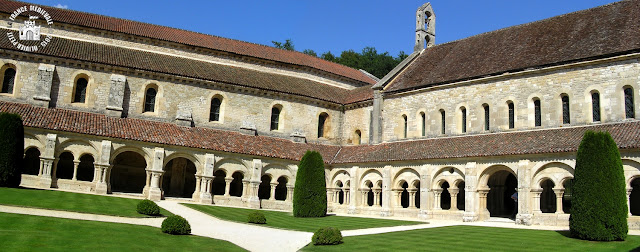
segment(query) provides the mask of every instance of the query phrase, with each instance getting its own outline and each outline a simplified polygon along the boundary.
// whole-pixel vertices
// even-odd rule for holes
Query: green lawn
[[[366,218],[335,216],[330,216],[319,218],[294,218],[291,213],[274,211],[258,210],[265,214],[267,222],[264,226],[286,229],[311,232],[314,232],[323,227],[334,227],[343,230],[348,230],[368,228],[394,226],[407,225],[424,224],[424,222],[403,221],[383,219]],[[221,219],[243,223],[247,223],[247,214],[257,210],[249,209],[201,205],[189,204],[183,204],[189,207],[216,217]]]
[[[5,205],[20,206],[49,209],[108,215],[131,217],[146,217],[148,216],[136,213],[136,206],[140,200],[96,195],[56,191],[21,188],[0,188],[0,204]],[[161,214],[166,216],[172,214],[161,208]]]
[[[551,231],[465,226],[451,226],[447,227],[425,229],[370,235],[345,237],[343,244],[332,246],[319,246],[309,245],[302,250],[307,251],[578,251],[582,252],[591,251],[629,251],[640,247],[640,236],[629,236],[625,242],[593,242],[568,238],[568,232],[559,232]]]
[[[73,220],[68,219],[0,213],[0,250],[5,251],[143,251],[243,251],[243,249],[229,242],[220,240],[191,235],[181,236],[176,236],[162,233],[160,228],[125,224],[99,222],[95,221]]]

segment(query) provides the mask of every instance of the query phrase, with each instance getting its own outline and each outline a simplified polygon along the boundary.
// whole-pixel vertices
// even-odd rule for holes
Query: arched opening
[[[113,167],[111,170],[110,179],[111,191],[114,192],[137,193],[142,193],[146,183],[146,168],[147,164],[145,158],[141,155],[132,151],[127,151],[117,155],[113,163]]]
[[[35,175],[39,175],[40,163],[40,157],[41,153],[36,147],[32,147],[26,150],[23,162],[24,168],[21,174]]]
[[[209,120],[212,121],[220,121],[220,111],[222,102],[222,98],[218,97],[214,97],[211,102],[210,115]]]
[[[465,210],[465,183],[466,182],[463,181],[459,182],[457,188],[458,188],[457,201],[457,209],[460,210]]]
[[[327,124],[328,114],[323,112],[319,115],[318,128],[318,138],[325,137],[326,137],[327,129]]]
[[[570,107],[569,96],[565,94],[563,94],[562,96],[561,94],[562,108],[562,120],[563,124],[570,124]]]
[[[421,124],[421,136],[426,136],[426,116],[424,112],[420,112]]]
[[[449,210],[451,207],[451,196],[448,190],[448,189],[450,186],[448,182],[444,182],[440,187],[441,187],[442,191],[440,199],[440,205],[443,210]]]
[[[212,186],[212,191],[213,195],[224,195],[225,193],[226,181],[225,183],[226,174],[224,170],[217,170],[214,174],[214,178]]]
[[[507,101],[508,109],[508,127],[509,129],[513,129],[515,126],[515,110],[514,103],[511,101]]]
[[[275,200],[279,200],[283,201],[286,200],[287,194],[287,188],[286,186],[288,182],[287,178],[283,176],[282,176],[277,179],[278,184],[275,189]]]
[[[441,109],[440,111],[441,119],[441,134],[446,134],[446,118],[445,111]]]
[[[64,153],[60,154],[59,159],[57,162],[56,171],[56,178],[61,179],[72,179],[73,177],[74,165],[74,157],[72,153],[68,152],[62,152]]]
[[[410,197],[409,193],[407,189],[408,188],[408,184],[407,182],[403,182],[401,186],[402,190],[401,195],[401,205],[403,208],[407,208],[409,207]]]
[[[368,189],[369,189],[367,193],[367,205],[369,206],[373,206],[374,202],[374,196],[373,187],[373,183],[369,182],[367,184]]]
[[[461,107],[460,109],[461,117],[461,133],[466,133],[467,131],[467,111],[465,107]]]
[[[408,130],[408,119],[406,115],[402,115],[403,121],[403,138],[407,138]]]
[[[598,92],[594,91],[591,93],[592,103],[592,121],[595,122],[599,122],[601,121],[600,96]]]
[[[540,99],[536,98],[535,97],[533,101],[534,107],[534,112],[535,122],[534,122],[536,127],[542,126],[541,125],[541,104]]]
[[[571,207],[572,193],[574,180],[572,179],[568,179],[563,183],[564,191],[564,192],[562,200],[563,212],[570,215]]]
[[[540,210],[544,213],[555,213],[557,208],[556,203],[556,197],[553,188],[555,185],[550,179],[546,179],[540,185],[543,190],[540,196]]]
[[[354,144],[359,145],[361,144],[361,132],[360,130],[356,130],[355,133],[354,140]]]
[[[196,171],[195,165],[190,159],[179,157],[169,161],[166,165],[164,169],[162,188],[165,196],[170,197],[174,197],[191,198],[195,190],[196,181],[195,177]]]
[[[640,214],[640,178],[636,178],[631,182],[631,186],[632,190],[630,195],[629,202],[630,211],[631,215],[639,216]]]
[[[485,131],[489,131],[490,127],[490,108],[488,104],[483,104],[484,114],[484,129]]]
[[[244,177],[244,175],[240,172],[236,172],[231,175],[233,179],[230,185],[230,196],[232,196],[241,197],[243,192],[243,185],[242,181]]]
[[[281,107],[278,105],[272,107],[271,114],[270,126],[270,130],[279,130],[279,126],[280,124],[279,120],[280,120]]]
[[[80,162],[78,166],[77,175],[77,180],[84,181],[93,181],[94,176],[95,172],[94,163],[94,157],[88,154],[85,154],[80,157]]]
[[[261,182],[259,186],[258,193],[259,200],[260,199],[269,199],[270,197],[270,193],[271,185],[270,187],[271,177],[268,175],[263,175],[261,178]]]
[[[73,102],[78,103],[84,103],[86,99],[86,93],[88,84],[88,80],[84,77],[81,77],[76,80],[75,87],[74,91]]]
[[[624,93],[625,114],[626,119],[635,118],[634,99],[634,92],[632,87],[625,87],[623,91]]]
[[[517,180],[514,174],[505,170],[500,170],[491,175],[488,181],[488,186],[490,190],[487,196],[487,209],[492,217],[510,217],[517,210],[515,201],[510,197],[516,192],[517,184]]]
[[[143,112],[154,112],[155,110],[155,106],[157,91],[154,87],[150,87],[146,90],[145,95],[144,109]]]
[[[2,87],[0,93],[5,93],[12,94],[13,92],[14,85],[15,81],[16,70],[13,68],[9,67],[4,71],[2,83]]]
[[[344,195],[343,186],[344,186],[342,182],[340,181],[338,181],[336,185],[337,192],[337,196],[338,198],[334,200],[336,202],[342,205],[343,203],[344,205]]]

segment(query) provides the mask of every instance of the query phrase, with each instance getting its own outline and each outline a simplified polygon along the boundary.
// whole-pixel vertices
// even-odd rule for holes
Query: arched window
[[[591,94],[592,102],[592,118],[593,122],[599,122],[601,121],[600,106],[600,97],[598,92],[594,92]]]
[[[635,118],[634,103],[634,98],[633,89],[630,87],[626,87],[625,89],[624,87],[625,110],[626,118]]]
[[[361,132],[360,130],[356,130],[355,133],[355,137],[354,142],[356,145],[360,145],[361,143]]]
[[[318,138],[325,137],[326,125],[326,121],[328,117],[328,114],[324,113],[322,113],[319,115],[318,128]]]
[[[421,122],[421,136],[425,136],[426,134],[426,116],[424,112],[420,112]]]
[[[547,179],[541,185],[541,186],[543,190],[540,197],[540,208],[543,213],[555,213],[556,211],[556,196],[553,190],[554,186],[554,184],[551,180]]]
[[[461,131],[462,133],[466,133],[467,129],[466,127],[467,121],[466,109],[465,107],[461,107],[460,112],[461,110]]]
[[[562,116],[563,124],[570,124],[570,108],[569,99],[568,95],[563,95],[561,96],[562,106]]]
[[[446,134],[446,123],[445,112],[444,110],[440,110],[441,118],[441,134]]]
[[[408,124],[408,120],[406,115],[402,115],[403,121],[403,138],[407,138]]]
[[[258,189],[258,195],[259,199],[269,199],[271,195],[270,196],[271,190],[271,184],[270,186],[271,181],[271,177],[268,175],[263,175],[261,178],[261,182]]]
[[[509,123],[509,129],[513,129],[515,126],[515,112],[514,103],[510,101],[507,102],[508,108],[508,113],[509,119],[508,117]]]
[[[77,180],[84,181],[92,181],[94,178],[95,169],[94,168],[94,157],[88,154],[84,154],[86,155],[81,156],[79,162],[80,160],[79,166],[77,172]]]
[[[278,130],[279,128],[279,122],[281,109],[276,106],[274,106],[273,108],[272,106],[271,117],[271,123],[270,130]]]
[[[0,93],[9,93],[9,94],[13,93],[13,89],[15,80],[16,70],[12,68],[7,68],[4,73],[1,91]]]
[[[220,98],[215,97],[215,98],[212,99],[211,104],[210,112],[210,116],[209,120],[212,121],[219,121],[220,119],[220,113],[221,103],[222,103]]]
[[[541,104],[539,99],[536,99],[533,101],[534,105],[535,125],[537,127],[541,126]]]
[[[142,112],[154,112],[155,110],[155,101],[156,99],[157,91],[155,88],[151,87],[146,90],[145,94],[144,111]]]
[[[83,77],[76,79],[74,94],[73,102],[78,103],[84,103],[86,99],[86,93],[88,82],[89,81],[85,78]]]
[[[484,129],[485,131],[489,131],[490,127],[490,108],[488,104],[484,104],[483,106],[484,110]]]
[[[40,165],[40,156],[41,154],[39,150],[35,147],[30,147],[25,153],[23,161],[23,165],[24,169],[22,169],[22,173],[24,174],[35,175],[39,175]]]

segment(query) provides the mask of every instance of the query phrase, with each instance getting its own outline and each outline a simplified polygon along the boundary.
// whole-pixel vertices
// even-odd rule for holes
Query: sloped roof
[[[230,84],[267,90],[303,96],[341,104],[349,103],[372,97],[371,85],[354,89],[353,93],[349,90],[306,79],[272,73],[262,72],[250,69],[212,63],[186,58],[101,44],[92,43],[56,37],[54,37],[50,43],[36,52],[30,53],[97,63],[169,74]],[[0,44],[0,50],[20,51],[11,44],[8,39],[1,39]],[[6,34],[9,30],[0,28],[0,32]],[[367,87],[370,94],[366,92]]]
[[[113,118],[100,114],[53,108],[45,108],[24,104],[5,102],[0,101],[0,111],[20,114],[26,127],[60,131],[104,137],[178,146],[292,160],[299,160],[307,150],[315,150],[320,152],[325,162],[331,164],[341,164],[458,158],[572,152],[576,152],[585,130],[609,131],[620,149],[640,148],[640,121],[577,127],[498,133],[386,143],[375,145],[342,146],[302,143],[297,143],[284,139],[262,136],[250,136],[235,132],[199,127],[183,127],[172,123],[160,122],[129,118]]]
[[[385,89],[386,92],[399,92],[460,81],[532,68],[548,66],[617,55],[640,51],[640,0],[627,0],[598,7],[486,33],[428,48],[396,78],[389,83]]]
[[[272,47],[204,34],[195,32],[123,19],[53,7],[44,9],[51,15],[54,23],[63,23],[85,27],[127,34],[205,48],[246,56],[309,67],[335,74],[357,81],[368,84],[372,84],[376,82],[360,71],[352,68],[298,52],[283,50]],[[28,5],[30,3],[0,0],[0,12],[11,13],[21,6]]]

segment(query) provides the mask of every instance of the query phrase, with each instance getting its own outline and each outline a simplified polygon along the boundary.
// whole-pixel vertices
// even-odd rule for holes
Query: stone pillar
[[[399,208],[403,208],[401,200],[402,196],[402,192],[404,192],[400,189],[394,189],[394,191],[396,194],[396,201],[395,206]]]
[[[374,197],[374,201],[373,205],[376,206],[381,207],[382,202],[380,200],[380,194],[382,191],[382,189],[378,188],[374,189],[373,188]]]
[[[202,177],[203,176],[196,174],[195,175],[195,189],[193,193],[192,194],[192,200],[197,201],[195,202],[199,201],[200,196],[200,192],[204,189],[202,187],[201,189]]]
[[[38,68],[38,72],[35,94],[33,98],[32,104],[43,107],[48,108],[50,104],[51,98],[51,92],[53,77],[55,69],[55,65],[45,64],[41,63]]]
[[[431,175],[432,165],[423,165],[420,170],[420,189],[419,187],[420,193],[420,208],[419,212],[418,217],[422,219],[429,219],[432,204],[430,204],[431,202],[429,199],[431,195],[429,189],[431,186]]]
[[[457,205],[457,194],[459,193],[459,189],[455,188],[449,188],[447,189],[450,194],[451,201],[451,205],[450,210],[452,211],[456,211],[458,210]]]
[[[476,162],[468,162],[465,166],[465,208],[463,216],[463,222],[470,222],[477,221],[481,212],[479,204],[479,195],[477,189],[478,180],[477,171],[477,166]]]
[[[533,212],[534,214],[539,213],[537,214],[542,213],[540,207],[540,200],[541,194],[543,191],[543,189],[539,188],[535,188],[537,189],[532,189],[531,191],[533,198]]]
[[[110,192],[110,172],[113,165],[110,165],[111,151],[112,145],[111,141],[103,140],[100,147],[98,159],[94,163],[94,181],[96,190],[96,194],[106,194]]]
[[[157,149],[156,147],[152,156],[152,160],[151,169],[147,170],[150,176],[150,183],[148,199],[150,200],[157,201],[163,199],[163,194],[161,186],[161,179],[164,172],[163,169],[164,161],[164,157],[165,153],[163,148],[158,147]]]
[[[292,202],[293,199],[294,187],[293,185],[288,185],[286,186],[287,188],[287,192],[286,201],[288,202]]]
[[[382,86],[378,87],[377,88],[377,84],[373,92],[374,97],[373,102],[373,108],[371,122],[371,130],[372,128],[371,136],[372,134],[371,140],[372,139],[371,143],[374,144],[381,143],[383,139],[382,134],[383,136],[382,124],[383,126],[383,118],[382,114],[383,106],[383,97]]]
[[[388,165],[383,168],[382,173],[382,188],[381,194],[382,192],[382,197],[381,208],[382,206],[381,216],[389,216],[392,214],[391,211],[391,206],[392,190],[391,186],[392,182],[391,181],[392,177],[391,172],[392,166]]]
[[[242,197],[244,198],[248,198],[250,194],[249,192],[250,188],[250,180],[244,179],[242,180],[243,186]]]
[[[72,181],[77,181],[77,172],[80,162],[79,160],[75,160],[73,161],[74,165],[74,169],[73,172]]]
[[[518,189],[517,187],[518,197],[518,212],[516,216],[516,224],[527,225],[532,225],[532,207],[530,206],[531,194],[530,196],[531,188],[531,182],[532,178],[530,160],[520,160],[518,163],[517,171]]]
[[[327,197],[327,201],[328,203],[332,203],[334,202],[333,195],[334,197],[333,190],[332,188],[331,188],[326,188]]]
[[[418,189],[414,188],[410,188],[412,189],[407,189],[409,193],[409,208],[414,209],[416,208],[415,203],[415,195]]]
[[[253,159],[251,167],[252,167],[250,174],[251,174],[250,181],[250,188],[251,186],[250,194],[248,200],[248,204],[250,208],[260,208],[261,206],[260,200],[258,196],[258,189],[261,182],[260,180],[262,172],[263,166],[261,159]]]
[[[108,103],[106,107],[106,115],[114,117],[121,117],[123,109],[124,92],[125,90],[126,76],[122,75],[112,74],[110,78],[110,88],[109,92]]]
[[[490,214],[487,208],[487,196],[490,190],[491,189],[486,188],[484,189],[478,189],[479,201],[479,207],[481,214],[481,220],[484,220],[489,218],[490,216]]]
[[[349,201],[348,214],[356,214],[357,210],[358,201],[357,200],[357,191],[358,193],[357,187],[360,183],[358,178],[359,176],[359,171],[358,166],[353,166],[350,170],[350,180],[349,197]]]
[[[230,177],[226,177],[228,178],[225,178],[225,192],[224,196],[226,197],[230,197],[230,187],[231,183],[233,180],[234,179]]]
[[[564,188],[553,188],[553,190],[556,196],[556,213],[559,214],[563,214],[563,207],[562,200],[564,192]]]
[[[212,182],[214,178],[214,177],[211,176],[195,175],[200,178],[198,179],[199,183],[198,189],[199,197],[199,202],[202,203],[211,204],[213,203],[212,190]]]
[[[40,179],[38,187],[43,188],[51,188],[52,184],[53,172],[55,160],[55,151],[57,140],[57,134],[47,134],[45,142],[45,147],[40,159],[41,163],[41,171]]]
[[[439,188],[441,189],[434,189],[432,190],[434,194],[434,210],[441,210],[441,199],[440,201],[441,194],[443,191],[443,189]]]
[[[347,188],[345,188],[344,191],[344,197],[343,201],[345,205],[349,205],[350,203],[350,190]]]
[[[275,200],[275,193],[276,185],[277,187],[278,183],[270,183],[271,186],[270,191],[270,196],[269,200]]]
[[[629,188],[625,191],[627,192],[626,196],[627,194],[627,200],[628,212],[628,216],[632,216],[630,210],[630,196],[633,189],[634,188]]]

